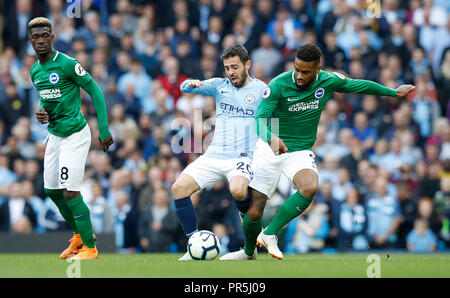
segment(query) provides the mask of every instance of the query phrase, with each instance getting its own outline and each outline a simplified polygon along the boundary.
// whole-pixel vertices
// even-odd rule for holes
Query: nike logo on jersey
[[[223,94],[224,93],[228,93],[228,91],[224,90],[219,91]]]
[[[293,101],[297,100],[297,98],[287,98],[288,101]]]
[[[41,81],[39,80],[35,81],[34,82],[35,85],[39,83]]]

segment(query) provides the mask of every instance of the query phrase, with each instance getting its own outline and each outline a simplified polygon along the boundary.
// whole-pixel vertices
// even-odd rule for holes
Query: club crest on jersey
[[[250,94],[246,96],[244,100],[244,102],[248,104],[252,104],[256,99],[256,97],[254,95]]]
[[[320,88],[316,90],[314,94],[315,96],[315,98],[319,99],[323,97],[325,93],[325,92],[324,88]]]
[[[270,95],[271,91],[269,87],[267,87],[264,92],[263,94],[263,98],[268,98]]]
[[[59,80],[59,77],[57,73],[52,73],[51,75],[50,73],[49,80],[52,84],[56,84]]]

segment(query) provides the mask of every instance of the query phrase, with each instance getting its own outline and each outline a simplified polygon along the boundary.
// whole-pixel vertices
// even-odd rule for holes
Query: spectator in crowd
[[[91,219],[93,226],[93,230],[96,235],[112,233],[113,231],[113,215],[112,210],[107,203],[105,198],[102,193],[103,193],[102,187],[98,181],[93,181],[91,184],[92,199],[89,201],[88,206],[91,211]]]
[[[304,25],[293,16],[290,11],[288,6],[284,3],[280,3],[277,8],[274,18],[270,22],[267,27],[267,31],[271,37],[274,42],[279,45],[281,50],[290,50],[294,49],[295,41],[295,31],[298,29],[305,29]],[[283,37],[283,39],[279,38]]]
[[[20,183],[22,188],[23,196],[28,203],[30,204],[33,209],[33,210],[36,215],[36,220],[39,213],[43,206],[44,202],[44,200],[39,197],[35,194],[35,190],[34,186],[32,182],[28,180],[25,180]],[[40,231],[39,223],[37,220],[36,231]]]
[[[185,81],[188,77],[184,74],[180,73],[179,64],[178,60],[174,57],[169,57],[163,61],[163,74],[159,75],[157,78],[163,87],[173,99],[172,106],[176,105],[178,100],[181,95],[180,87],[181,83]]]
[[[326,129],[326,143],[337,143],[340,131],[345,128],[349,127],[349,124],[346,115],[339,110],[339,105],[336,100],[329,100],[325,107],[324,114],[321,118],[321,120],[325,121]]]
[[[347,168],[350,172],[351,181],[356,181],[358,174],[357,175],[358,168],[358,164],[363,160],[367,159],[367,153],[362,148],[360,139],[352,135],[348,141],[348,145],[351,151],[350,153],[342,157],[339,161],[339,166]]]
[[[274,71],[276,66],[281,62],[282,57],[280,52],[273,47],[273,43],[271,38],[269,34],[263,33],[260,38],[259,44],[260,46],[251,52],[251,59],[254,66],[259,64],[263,66],[264,74],[263,78],[273,77],[276,75]]]
[[[390,150],[379,158],[378,162],[378,166],[387,170],[391,174],[398,173],[401,166],[406,163],[413,165],[414,161],[413,157],[401,151],[401,144],[399,139],[395,138],[390,141],[389,146]]]
[[[360,200],[358,190],[352,187],[346,194],[345,200],[341,201],[334,200],[332,203],[332,211],[331,215],[333,220],[332,227],[336,230],[337,238],[337,244],[336,246],[339,251],[360,250],[366,250],[368,246],[367,238],[365,236],[368,223],[366,209]]]
[[[374,195],[368,198],[366,202],[367,215],[368,219],[368,228],[367,232],[369,237],[369,243],[372,248],[394,248],[397,238],[396,231],[402,219],[397,199],[391,195],[388,194],[388,184],[385,178],[379,177],[374,183]]]
[[[155,191],[152,204],[150,205],[141,213],[139,221],[139,229],[140,247],[146,252],[170,252],[172,248],[171,245],[173,242],[176,246],[176,240],[174,236],[176,233],[179,226],[175,211],[170,209],[170,197],[167,190],[160,188]]]
[[[83,17],[84,25],[76,30],[74,38],[82,38],[86,43],[86,50],[90,52],[93,51],[96,46],[96,37],[101,31],[101,24],[100,17],[97,12],[92,10],[87,12]]]
[[[114,222],[113,226],[115,238],[116,247],[119,253],[131,253],[136,252],[139,245],[138,240],[138,236],[137,232],[138,226],[138,213],[133,205],[131,205],[130,200],[129,194],[124,191],[119,191],[116,196],[115,206],[117,206],[113,209],[114,217]]]
[[[330,228],[326,216],[329,207],[325,204],[314,204],[308,213],[307,218],[298,217],[289,223],[286,233],[286,252],[291,253],[297,253],[320,252],[325,246],[325,239],[328,235]]]
[[[155,165],[150,168],[147,172],[147,183],[144,187],[139,196],[137,201],[137,205],[139,212],[143,212],[145,210],[153,204],[153,200],[154,192],[158,189],[163,188],[163,174],[161,168]]]
[[[414,223],[414,229],[408,234],[407,239],[407,247],[408,251],[418,253],[423,253],[436,251],[437,247],[437,238],[428,227],[428,222],[424,219],[416,219]]]
[[[1,154],[0,155],[0,198],[3,196],[7,196],[10,190],[10,185],[17,180],[17,175],[11,170],[10,165],[10,160],[8,156]],[[2,203],[1,200],[0,203]]]
[[[434,235],[439,235],[439,234],[441,230],[442,223],[438,220],[436,212],[434,211],[434,207],[432,199],[427,197],[423,197],[418,200],[417,207],[417,218],[424,219],[426,220],[428,224],[428,228],[431,230]]]
[[[406,249],[406,238],[408,234],[413,228],[415,219],[417,218],[417,203],[418,199],[414,191],[408,186],[407,182],[399,182],[397,185],[397,196],[401,213],[403,217],[403,221],[399,224],[398,233],[397,247],[401,249]]]
[[[16,182],[11,185],[10,192],[10,197],[0,205],[0,231],[8,232],[12,232],[17,229],[21,230],[21,226],[25,224],[23,217],[27,219],[31,225],[32,229],[36,226],[37,222],[37,218],[36,214],[33,209],[32,205],[25,199],[24,194],[21,183]]]
[[[134,96],[138,98],[141,106],[144,112],[149,112],[149,104],[146,98],[152,93],[152,79],[143,69],[141,60],[137,58],[133,58],[131,62],[130,70],[119,77],[117,85],[120,93],[125,97],[130,96]],[[130,91],[130,84],[134,86],[132,90],[131,89],[132,93],[127,95]]]
[[[347,196],[348,192],[353,188],[353,185],[350,180],[350,174],[348,170],[348,169],[341,167],[337,169],[337,180],[335,184],[333,184],[333,186],[332,195],[334,199],[343,202]]]
[[[362,146],[365,151],[371,151],[374,145],[377,136],[375,128],[369,125],[368,115],[364,112],[357,112],[354,117],[354,122],[353,135],[360,139]]]
[[[15,2],[15,6],[11,11],[7,11],[5,15],[7,17],[4,21],[5,26],[2,34],[2,38],[5,44],[10,45],[14,48],[15,52],[23,54],[25,52],[27,41],[27,34],[26,29],[29,21],[35,16],[33,13],[33,5],[31,0],[19,0]]]
[[[440,181],[439,174],[441,167],[439,163],[435,162],[427,165],[425,171],[425,176],[424,176],[419,183],[419,195],[422,197],[434,197],[437,192],[440,188]]]

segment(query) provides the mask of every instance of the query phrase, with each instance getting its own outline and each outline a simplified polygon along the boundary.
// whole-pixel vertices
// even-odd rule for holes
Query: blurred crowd
[[[44,16],[52,20],[55,48],[75,58],[89,71],[104,93],[109,115],[109,124],[115,143],[106,154],[100,150],[95,109],[88,95],[82,91],[82,110],[88,121],[93,137],[81,193],[90,208],[95,234],[114,233],[117,249],[123,252],[180,252],[185,250],[186,239],[177,221],[170,187],[181,171],[207,148],[214,130],[215,98],[181,93],[179,86],[186,78],[206,79],[224,76],[220,53],[234,43],[245,44],[252,60],[251,75],[266,82],[281,72],[292,69],[296,47],[305,43],[317,43],[323,51],[323,69],[338,71],[352,78],[373,80],[391,88],[404,84],[415,84],[416,90],[405,99],[386,98],[368,95],[335,93],[326,106],[321,118],[314,150],[319,168],[320,189],[306,215],[295,219],[280,233],[280,247],[289,253],[320,251],[358,251],[389,248],[421,252],[442,251],[450,248],[450,45],[450,2],[446,0],[159,0],[87,0],[70,2],[62,0],[18,0],[3,2],[0,66],[0,231],[16,233],[47,233],[69,229],[56,207],[44,194],[42,173],[47,129],[33,117],[39,105],[39,96],[30,80],[29,71],[37,59],[27,39],[26,25],[32,17]],[[220,236],[223,252],[236,250],[243,245],[241,222],[225,182],[220,182],[192,196],[198,214],[199,228],[211,230]],[[268,223],[284,200],[294,191],[290,182],[284,177],[265,209],[264,222]],[[173,150],[174,144],[179,145],[181,140],[184,150]],[[200,137],[200,147],[193,144]]]

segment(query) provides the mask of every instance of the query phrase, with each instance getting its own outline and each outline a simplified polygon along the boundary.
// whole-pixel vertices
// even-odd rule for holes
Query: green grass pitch
[[[247,261],[221,261],[217,259],[210,261],[176,261],[182,254],[138,254],[128,255],[103,253],[99,255],[99,260],[80,261],[78,269],[79,276],[89,278],[95,277],[110,278],[122,277],[127,278],[217,278],[300,278],[304,277],[315,278],[325,277],[338,278],[363,278],[367,277],[367,269],[374,261],[367,262],[369,254],[309,254],[287,255],[281,261],[273,258],[264,253],[260,253],[257,260]],[[378,253],[379,259],[379,272],[381,278],[402,277],[446,277],[450,277],[450,254],[396,254]],[[0,278],[49,277],[64,278],[75,263],[59,259],[59,254],[0,254]]]

